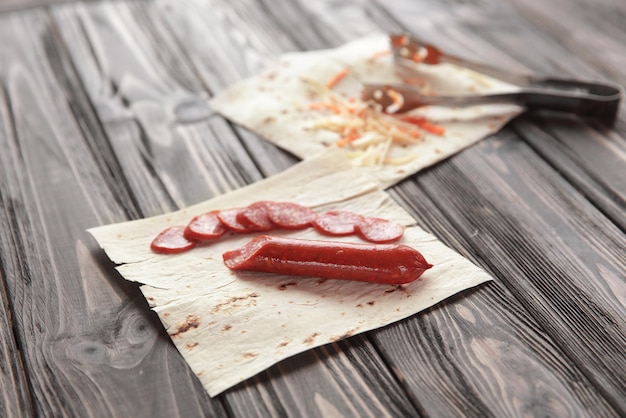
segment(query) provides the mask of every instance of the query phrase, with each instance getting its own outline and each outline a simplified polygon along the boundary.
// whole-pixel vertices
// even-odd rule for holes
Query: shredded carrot
[[[422,117],[415,116],[409,115],[403,115],[398,117],[402,121],[413,124],[424,130],[429,132],[433,134],[441,136],[445,133],[445,129],[443,126],[437,125],[433,123]]]
[[[392,51],[390,50],[382,50],[384,51],[380,51],[373,54],[371,58],[375,60],[376,59],[384,57],[391,55]]]
[[[330,89],[334,88],[343,78],[347,76],[349,72],[348,68],[344,68],[338,72],[327,82],[326,87]]]
[[[341,108],[336,103],[326,102],[314,102],[309,105],[310,110],[331,110],[336,114],[342,113],[341,112]]]

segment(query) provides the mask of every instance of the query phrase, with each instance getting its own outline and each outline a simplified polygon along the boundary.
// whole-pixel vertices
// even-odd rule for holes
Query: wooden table
[[[516,70],[588,79],[604,79],[626,84],[626,2],[619,0],[511,0],[299,1],[188,0],[55,2],[2,0],[0,10],[0,416],[184,416],[478,416],[624,416],[626,412],[626,215],[626,112],[622,106],[615,126],[549,115],[524,115],[477,145],[392,187],[390,193],[429,231],[492,274],[495,280],[403,321],[295,356],[213,399],[209,397],[181,357],[135,285],[125,282],[85,230],[94,226],[155,215],[184,207],[275,174],[296,163],[296,159],[255,135],[218,117],[187,124],[164,125],[164,111],[181,97],[206,99],[238,80],[256,73],[283,52],[333,47],[369,32],[408,30],[450,52]]]

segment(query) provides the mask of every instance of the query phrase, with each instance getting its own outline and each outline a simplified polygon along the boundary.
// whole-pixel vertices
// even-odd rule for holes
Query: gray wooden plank
[[[28,376],[24,368],[19,342],[15,329],[13,306],[8,283],[12,279],[6,276],[14,273],[10,270],[11,265],[19,264],[19,260],[11,259],[5,259],[5,255],[0,253],[0,306],[0,389],[0,417],[34,416],[34,411],[30,394]],[[12,164],[0,164],[0,226],[0,242],[10,242],[14,247],[18,245],[19,240],[17,236],[18,232],[11,226],[15,226],[15,213],[10,197],[11,186],[8,184],[9,172],[14,168]],[[0,137],[7,138],[12,137],[9,107],[4,89],[0,89]]]
[[[545,415],[564,416],[618,416],[612,406],[583,371],[573,365],[570,358],[558,345],[557,341],[529,314],[524,303],[520,302],[507,288],[504,281],[496,275],[495,281],[472,292],[449,300],[417,318],[375,333],[373,337],[396,370],[408,370],[404,380],[421,403],[429,409],[443,404],[447,415],[483,415],[504,416],[529,414],[533,416]],[[473,241],[478,233],[489,236],[489,231],[481,229],[469,234],[462,233],[454,218],[441,217],[440,201],[431,199],[428,177],[434,176],[429,172],[419,176],[419,181],[407,180],[390,191],[422,222],[425,228],[475,262],[490,270],[490,263],[473,249]],[[398,341],[408,334],[414,336],[410,350],[414,350],[410,357]],[[485,369],[498,371],[497,375],[488,378]],[[433,340],[438,341],[436,345],[428,343]],[[542,382],[540,390],[535,382]],[[438,167],[431,171],[443,170]]]
[[[11,209],[13,217],[11,223],[2,225],[0,229],[12,231],[12,235],[1,234],[0,249],[7,286],[14,314],[15,331],[19,338],[37,416],[137,416],[145,414],[160,416],[200,416],[225,414],[221,404],[208,398],[148,308],[136,286],[124,283],[85,231],[88,227],[125,218],[126,212],[118,205],[98,163],[91,155],[90,141],[83,138],[98,127],[82,130],[83,118],[76,118],[69,103],[74,98],[59,80],[69,75],[56,73],[64,67],[51,63],[50,54],[63,53],[47,15],[36,10],[3,16],[0,25],[0,75],[7,90],[2,113],[8,128],[0,133],[0,165],[9,169],[3,183],[2,206]]]
[[[525,310],[520,303],[509,309],[515,309],[519,311],[516,316],[510,313],[510,323],[507,322],[505,328],[510,347],[519,345],[518,351],[537,351],[531,358],[533,372],[524,376],[522,380],[530,382],[537,378],[537,374],[544,374],[545,381],[557,381],[575,376],[585,381],[578,389],[561,386],[556,389],[554,398],[559,400],[554,404],[554,412],[573,399],[577,399],[578,393],[581,388],[583,392],[588,391],[578,402],[580,410],[587,409],[587,416],[596,406],[609,414],[614,413],[609,405],[598,391],[594,390],[590,381],[585,379],[584,375],[569,360],[568,355],[542,330],[540,340],[530,349],[526,340],[514,338],[518,333],[522,333],[528,321],[532,321],[532,316],[527,313],[519,314]],[[292,34],[299,46],[306,47],[306,39],[311,37],[318,29],[323,28],[323,32],[333,34],[333,43],[338,43],[347,40],[360,30],[352,27],[347,27],[344,21],[340,19],[333,21],[329,16],[342,16],[349,13],[355,9],[359,10],[359,5],[342,5],[346,10],[337,11],[333,8],[333,13],[323,13],[319,2],[314,5],[301,5],[293,6],[296,11],[284,13],[286,8],[294,3],[288,2],[272,8],[276,16],[294,16],[303,11],[307,14],[307,22],[309,26],[305,26],[302,31],[305,35],[299,37],[300,32]],[[497,395],[498,388],[484,388],[493,392],[483,392],[483,398],[494,412],[501,412],[503,402]],[[511,401],[510,408],[517,403],[518,407],[523,408],[534,402],[535,396],[531,391],[518,393],[519,397]],[[372,28],[372,23],[360,19],[360,29],[367,33]],[[472,304],[466,308],[478,316],[483,308],[476,304]],[[497,346],[493,349],[504,359],[507,355],[506,349]],[[501,302],[508,306],[509,301],[515,299],[509,294],[502,297]],[[459,397],[463,399],[464,387],[455,387],[456,393]],[[371,16],[376,10],[369,8],[367,14],[360,10],[359,16]],[[445,404],[445,396],[441,396],[438,403],[434,401],[429,405],[433,407],[437,404]],[[475,374],[471,366],[465,363],[467,375]],[[296,25],[283,20],[280,25],[288,28]],[[558,358],[558,366],[551,364],[553,356]],[[509,392],[514,392],[516,387],[504,385]],[[544,345],[550,347],[550,353],[546,354],[543,350]],[[254,21],[247,21],[247,27],[252,29]],[[413,387],[414,393],[419,393],[421,387]],[[378,16],[376,21],[383,21],[385,16]],[[458,363],[464,365],[463,358],[458,358]],[[505,362],[499,365],[504,369],[508,367]],[[472,403],[472,398],[466,398],[465,402]],[[207,50],[206,55],[212,55],[212,50]],[[441,411],[451,412],[444,406]],[[506,375],[508,370],[498,370]],[[202,54],[202,50],[197,50],[196,54]],[[210,39],[210,36],[203,36],[204,39]],[[263,23],[255,23],[260,27]],[[468,344],[472,343],[468,336]],[[322,44],[319,40],[316,45]],[[497,324],[502,327],[501,323]]]
[[[481,144],[432,172],[451,171],[427,188],[462,234],[472,238],[473,248],[498,271],[504,283],[535,319],[618,411],[624,411],[624,305],[622,296],[624,263],[620,256],[624,251],[624,238],[611,219],[624,219],[623,192],[622,167],[619,163],[623,141],[618,123],[616,130],[594,129],[579,122],[539,119],[544,129],[554,133],[561,147],[555,145],[544,131],[540,137],[530,118],[524,118],[522,125],[513,124],[517,132],[530,141],[546,160],[555,164],[557,172],[553,171],[510,134],[500,140]],[[438,8],[437,37],[446,35],[446,26],[465,27],[468,34],[461,43],[483,36],[501,47],[512,35],[496,25],[485,30],[467,17],[479,16],[477,7],[460,13],[452,13],[447,24]],[[519,20],[512,31],[517,38],[517,48],[502,48],[507,52],[515,51],[517,56],[558,54],[558,66],[588,74],[595,73],[590,63],[581,62],[575,54],[569,56],[556,47],[534,48],[520,46],[520,38],[534,42],[535,36],[525,36],[533,27],[522,29]],[[585,160],[584,150],[595,145],[594,158],[607,160],[607,165]],[[413,30],[424,31],[428,26],[424,23],[411,21]],[[485,19],[492,20],[507,8],[496,8],[496,12],[486,14]],[[405,9],[393,12],[401,19],[409,12]],[[559,174],[563,171],[567,173],[567,179],[574,182],[573,188]],[[523,249],[528,261],[513,255]],[[590,191],[586,196],[579,195],[575,189]]]
[[[165,55],[167,51],[180,50],[175,44],[165,49],[167,33],[160,33],[161,37],[149,38],[154,32],[137,23],[146,20],[133,15],[127,4],[114,2],[56,8],[54,12],[61,36],[88,98],[94,107],[108,140],[103,141],[103,145],[111,147],[131,190],[141,208],[143,216],[150,216],[194,203],[260,178],[255,166],[237,141],[222,141],[215,139],[218,135],[228,135],[230,131],[221,120],[212,119],[198,123],[179,123],[175,115],[175,107],[185,103],[206,100],[206,93],[201,83],[186,66],[182,56]]]
[[[166,197],[159,196],[160,189],[176,190],[181,198],[175,200],[176,205],[183,206],[208,198],[224,190],[216,187],[211,191],[204,185],[213,183],[219,185],[220,175],[227,176],[242,170],[247,177],[240,177],[235,185],[224,181],[229,189],[254,180],[258,175],[255,166],[244,165],[251,159],[241,152],[250,152],[257,165],[265,157],[265,171],[279,170],[296,160],[255,136],[243,132],[239,133],[258,143],[254,150],[242,147],[238,139],[220,118],[192,124],[174,126],[176,132],[188,130],[198,137],[196,143],[180,138],[164,147],[162,156],[154,157],[163,131],[154,129],[160,122],[157,117],[138,121],[143,129],[142,142],[124,140],[124,149],[113,147],[123,171],[130,172],[146,162],[141,159],[127,158],[145,147],[152,149],[151,160],[155,181],[151,183],[141,182],[142,172],[133,175],[129,183],[140,208],[151,204],[154,199],[167,205]],[[131,55],[136,63],[149,62],[156,68],[162,65],[155,52],[169,56],[179,51],[175,42],[161,42],[170,35],[160,25],[173,14],[173,10],[154,9],[154,4],[146,3],[104,4],[58,9],[54,11],[61,35],[66,43],[73,62],[91,101],[97,103],[112,99],[112,94],[105,95],[97,83],[106,85],[108,77],[118,85],[123,85],[122,76],[145,80],[150,76],[142,65],[127,62]],[[310,382],[317,382],[327,399],[326,403],[335,403],[340,410],[352,411],[358,405],[364,405],[371,395],[365,382],[358,386],[356,377],[372,374],[371,370],[356,368],[345,357],[341,357],[342,372],[351,371],[354,378],[354,387],[336,387],[333,382],[343,375],[337,370],[330,374],[321,362],[314,362],[308,373],[292,379],[291,384],[280,388],[280,405],[294,413],[312,413],[308,408],[309,395],[306,391],[296,392],[293,388],[304,388]],[[230,408],[246,415],[251,414],[265,415],[269,410],[262,397],[264,393],[278,389],[258,388],[244,385],[244,389],[236,389],[225,396]],[[187,87],[200,81],[205,84],[203,77],[208,73],[194,70],[181,74],[162,73],[160,77],[167,78],[166,85],[174,85],[187,77],[200,74],[202,78],[185,81]],[[135,96],[127,95],[125,116],[141,119],[141,115],[137,116],[137,102],[141,99],[143,90],[135,88]],[[212,172],[203,177],[198,175],[204,165],[217,160],[222,173]],[[386,415],[400,406],[379,402],[381,412]],[[78,51],[100,50],[92,62],[89,56],[71,55]],[[414,411],[406,397],[399,397],[397,402],[406,411]],[[382,367],[377,373],[387,381],[393,383],[393,376]],[[114,141],[126,133],[108,130],[107,135]],[[155,106],[167,101],[174,93],[170,91],[164,93]],[[195,9],[191,7],[183,9],[190,19],[196,19]],[[174,162],[168,162],[166,153],[177,153],[181,156]],[[386,391],[380,388],[375,395],[382,399],[387,399]],[[186,161],[192,161],[187,171],[181,171],[181,165]],[[119,25],[120,21],[129,22],[132,15],[133,25]],[[229,148],[239,153],[229,159]],[[190,30],[188,22],[177,29]],[[366,376],[358,379],[363,382],[374,378]],[[99,117],[104,118],[111,114],[100,112]],[[187,58],[182,55],[174,58],[181,61]],[[87,29],[79,30],[77,21]],[[171,181],[172,187],[163,180],[159,184],[158,179]],[[94,47],[83,45],[88,40]],[[113,45],[109,47],[101,45],[109,42]],[[164,45],[169,45],[171,50],[166,51]],[[108,68],[108,73],[97,68]],[[199,160],[203,165],[193,166]],[[318,416],[323,416],[324,410],[320,410]],[[100,72],[94,77],[93,70]],[[204,92],[196,91],[198,97]],[[204,22],[205,27],[213,26]],[[260,158],[263,153],[268,156]]]
[[[585,0],[570,3],[558,2],[541,3],[512,1],[508,3],[495,1],[467,2],[455,6],[453,0],[449,2],[390,2],[389,13],[420,38],[439,46],[442,50],[474,60],[481,60],[506,69],[559,77],[592,80],[606,80],[626,84],[623,61],[620,57],[626,56],[626,46],[617,40],[625,37],[623,25],[611,18],[605,24],[598,21],[598,16],[623,15],[623,4],[616,2],[591,3]],[[610,128],[594,122],[588,124],[557,117],[537,116],[524,120],[517,130],[539,153],[587,194],[592,201],[624,229],[625,216],[620,216],[626,206],[626,184],[623,180],[623,161],[626,156],[626,108],[622,102],[615,126]],[[568,28],[585,28],[572,37]],[[532,124],[540,125],[541,129],[526,129]],[[565,9],[569,11],[565,17],[556,11]],[[593,153],[589,153],[589,147],[593,147]]]
[[[24,368],[18,342],[13,331],[12,313],[4,277],[0,271],[1,288],[0,286],[0,329],[3,329],[0,333],[0,388],[0,416],[9,418],[13,417],[34,416],[33,407],[28,386],[28,378]],[[6,214],[4,210],[0,217],[4,219]],[[3,229],[3,235],[8,233],[9,229]],[[6,223],[0,221],[0,226]]]

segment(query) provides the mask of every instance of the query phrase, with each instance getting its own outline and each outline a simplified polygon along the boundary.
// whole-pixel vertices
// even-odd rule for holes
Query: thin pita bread
[[[152,218],[100,227],[89,230],[126,280],[142,283],[142,292],[165,326],[174,343],[212,397],[283,359],[311,348],[392,323],[421,311],[463,290],[491,279],[486,273],[415,225],[414,219],[381,190],[377,180],[351,167],[339,150],[332,150],[312,160],[304,161],[273,177],[180,211]],[[385,218],[408,226],[401,242],[419,250],[435,266],[413,283],[400,287],[388,285],[310,278],[298,278],[249,272],[235,273],[226,268],[221,258],[222,253],[240,246],[256,235],[230,235],[211,245],[204,245],[182,254],[162,255],[151,252],[149,246],[153,237],[168,226],[187,223],[193,216],[212,210],[251,204],[252,200],[290,200],[321,210],[342,209]],[[309,239],[328,239],[309,229],[302,231],[282,231],[277,233]],[[356,237],[342,237],[333,240],[359,242]]]
[[[262,73],[231,86],[212,100],[211,105],[214,110],[233,121],[259,134],[271,142],[303,159],[316,155],[341,139],[341,134],[319,127],[328,116],[310,109],[312,104],[320,101],[320,92],[315,89],[325,85],[332,77],[343,69],[349,69],[348,74],[334,89],[340,95],[347,98],[359,98],[363,82],[390,83],[401,82],[394,69],[391,56],[380,55],[381,51],[389,50],[389,37],[383,34],[374,34],[346,44],[336,49],[286,54],[272,67]],[[441,136],[425,133],[422,142],[406,146],[394,145],[389,148],[387,156],[397,161],[410,156],[403,162],[362,167],[378,179],[382,187],[388,187],[428,166],[444,159],[497,131],[512,118],[522,112],[522,108],[511,105],[484,105],[467,108],[447,108],[434,106],[410,112],[413,116],[423,116],[445,128],[445,134]],[[416,65],[420,77],[425,80],[432,94],[464,94],[515,91],[517,87],[460,67],[445,63],[434,66]],[[361,162],[353,162],[358,167]],[[347,149],[346,156],[352,152]]]

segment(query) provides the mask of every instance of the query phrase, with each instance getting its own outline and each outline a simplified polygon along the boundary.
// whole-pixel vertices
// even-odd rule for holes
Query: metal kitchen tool
[[[473,94],[453,96],[433,96],[421,94],[419,89],[408,84],[379,84],[369,83],[365,85],[362,95],[364,100],[372,100],[382,106],[384,110],[390,113],[401,113],[426,105],[461,107],[492,103],[503,103],[520,105],[531,110],[541,109],[573,113],[582,117],[599,119],[610,124],[614,123],[624,90],[621,85],[608,82],[589,82],[512,73],[487,65],[468,61],[442,52],[434,46],[421,42],[410,35],[391,35],[390,40],[397,72],[402,77],[410,78],[416,76],[415,63],[431,65],[446,62],[467,68],[519,87],[521,89],[513,92],[486,94]]]

